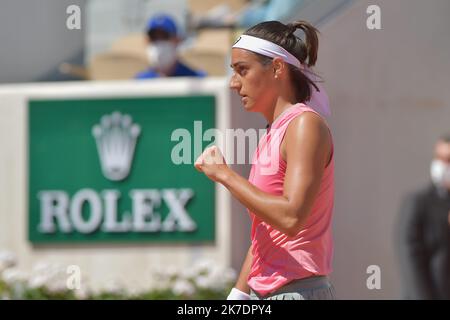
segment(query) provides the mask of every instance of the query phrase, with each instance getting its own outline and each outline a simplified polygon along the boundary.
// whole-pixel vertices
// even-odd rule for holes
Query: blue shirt
[[[202,71],[197,71],[190,68],[182,63],[178,61],[172,74],[167,76],[170,77],[184,77],[182,76],[191,77],[205,77],[206,73]],[[147,70],[139,73],[134,77],[137,79],[142,79],[161,78],[162,76],[155,70],[151,68]]]

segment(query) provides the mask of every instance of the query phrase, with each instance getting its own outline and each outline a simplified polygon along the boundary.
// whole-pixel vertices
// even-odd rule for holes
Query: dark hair
[[[147,33],[147,38],[151,41],[164,40],[168,40],[174,37],[174,35],[170,33],[163,29],[158,28],[156,29],[148,30]]]
[[[282,47],[297,58],[301,63],[311,67],[315,65],[317,59],[318,47],[318,30],[306,21],[297,21],[286,25],[278,21],[267,21],[258,24],[250,28],[243,33],[246,35],[252,36],[272,42]],[[290,75],[296,94],[296,99],[300,102],[304,102],[310,100],[311,96],[311,84],[317,91],[318,89],[314,82],[299,69],[288,63]],[[255,53],[259,56],[261,63],[265,65],[271,62],[271,58]],[[295,33],[297,29],[301,29],[305,35],[305,41],[297,37]]]
[[[441,135],[438,140],[438,141],[446,143],[450,143],[450,133],[446,133],[446,134]]]

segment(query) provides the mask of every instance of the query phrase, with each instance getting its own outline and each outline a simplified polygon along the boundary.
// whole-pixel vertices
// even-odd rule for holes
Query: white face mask
[[[177,53],[176,46],[173,42],[167,41],[156,41],[147,47],[147,55],[151,65],[159,70],[166,71],[176,62],[177,58]]]
[[[450,186],[450,165],[449,165],[439,160],[436,159],[432,161],[430,169],[431,177],[432,181],[436,186],[449,188]]]

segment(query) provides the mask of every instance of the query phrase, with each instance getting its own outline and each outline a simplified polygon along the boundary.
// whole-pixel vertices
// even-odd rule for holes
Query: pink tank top
[[[294,237],[289,237],[262,221],[255,215],[249,211],[252,222],[252,229],[251,234],[253,259],[248,279],[248,283],[251,288],[263,296],[278,289],[292,280],[305,278],[314,275],[327,275],[331,273],[332,267],[333,246],[331,224],[334,199],[334,150],[333,145],[331,159],[324,171],[321,182],[320,188],[304,228]],[[252,166],[249,178],[249,182],[265,192],[276,195],[282,195],[286,167],[286,163],[282,158],[280,151],[280,145],[289,123],[296,117],[307,111],[317,113],[309,107],[303,104],[296,104],[283,112],[272,124],[271,128],[262,136],[253,157]]]

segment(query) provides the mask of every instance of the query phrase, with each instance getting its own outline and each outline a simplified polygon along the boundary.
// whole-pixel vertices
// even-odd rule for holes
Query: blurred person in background
[[[398,223],[397,246],[401,271],[403,296],[407,299],[450,299],[450,133],[440,138],[435,145],[433,159],[430,167],[431,183],[426,187],[407,196],[403,203]]]
[[[202,77],[207,76],[205,72],[192,69],[192,68],[181,62],[178,56],[177,48],[180,41],[176,24],[174,20],[171,16],[162,14],[152,17],[148,22],[146,32],[148,43],[147,53],[151,66],[148,70],[138,73],[135,78],[138,79],[145,79],[165,77]]]

